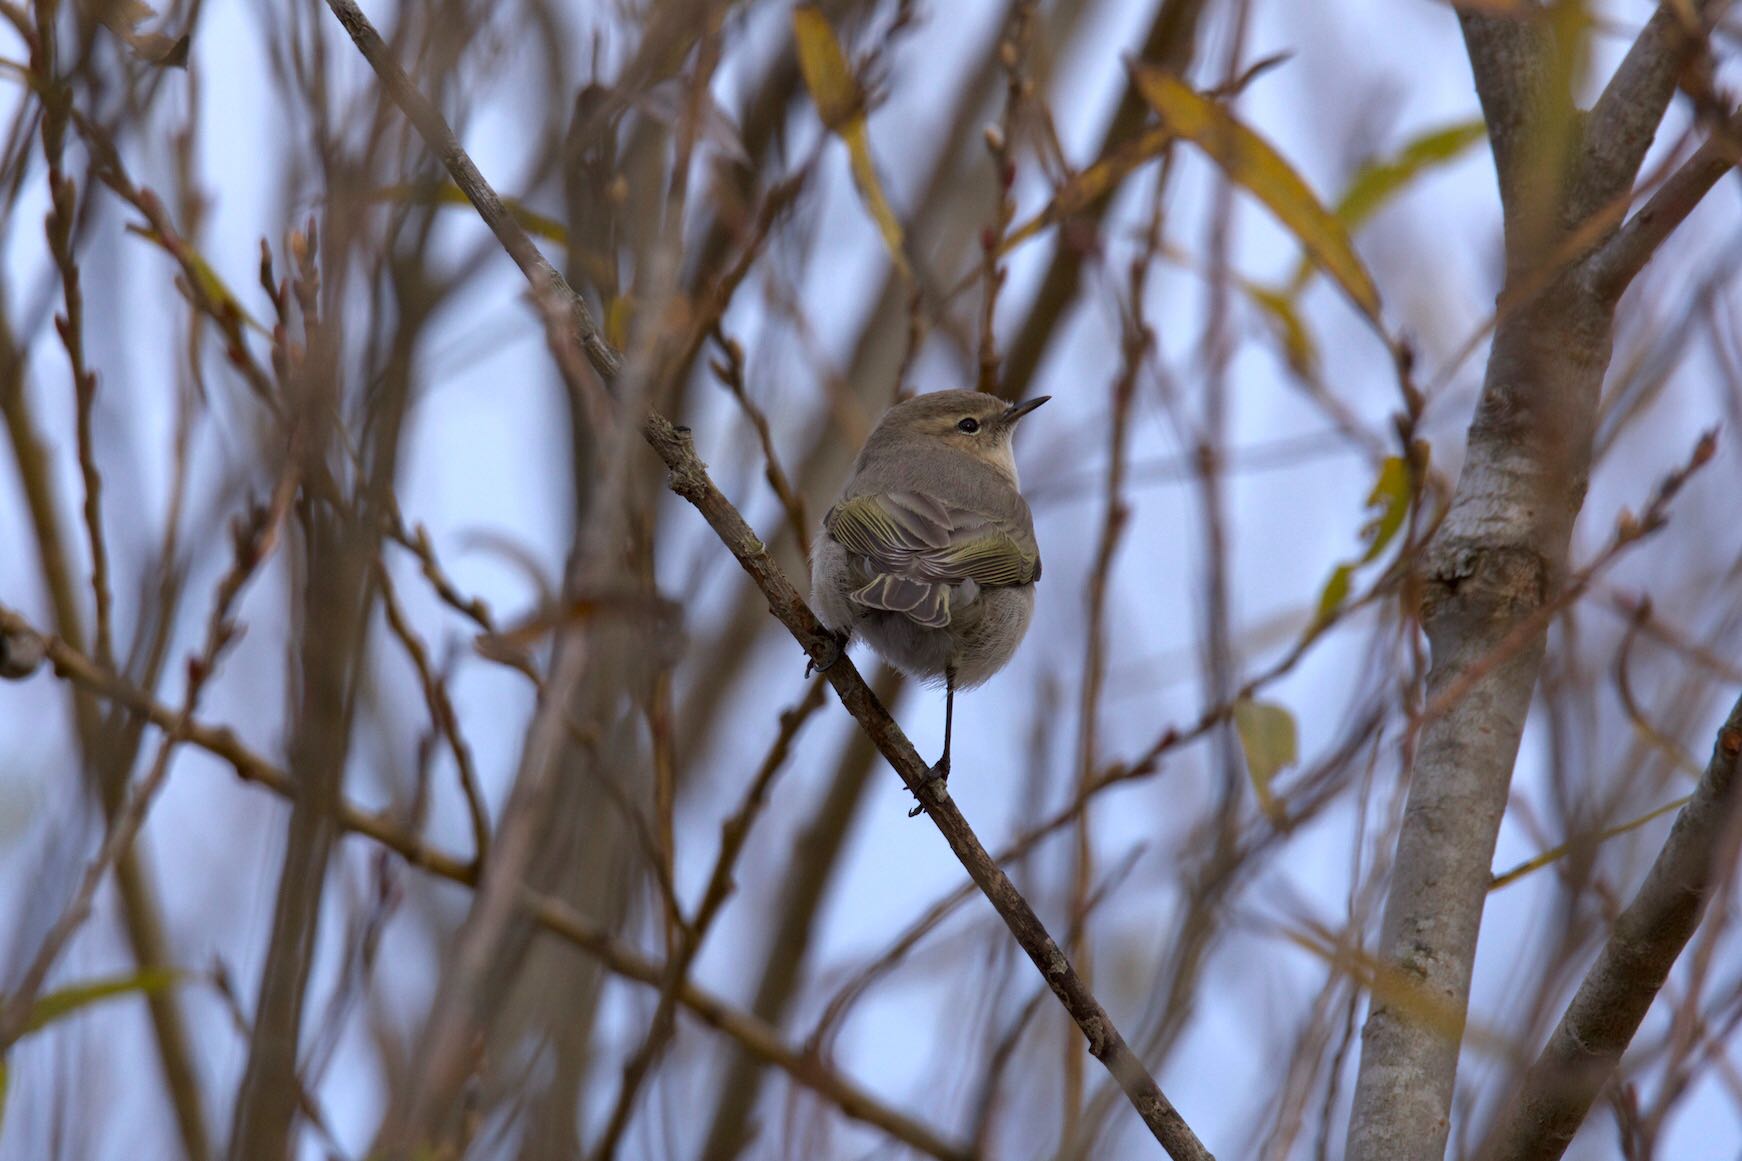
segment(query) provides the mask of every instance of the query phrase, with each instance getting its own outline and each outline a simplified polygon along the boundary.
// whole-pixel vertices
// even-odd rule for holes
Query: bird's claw
[[[830,646],[826,660],[819,664],[814,657],[808,658],[804,676],[807,680],[812,674],[825,672],[835,665],[844,654],[847,638],[844,634],[830,632],[828,636]]]
[[[919,791],[929,788],[934,783],[947,783],[950,767],[948,755],[945,755],[935,764],[929,768],[926,778],[922,782],[920,788],[914,791],[918,803],[908,811],[908,818],[917,817],[926,811],[927,806]]]

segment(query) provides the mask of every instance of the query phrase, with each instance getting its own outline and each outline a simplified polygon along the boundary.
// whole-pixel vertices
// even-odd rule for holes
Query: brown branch
[[[1538,1060],[1523,1076],[1518,1099],[1500,1130],[1498,1147],[1490,1154],[1498,1161],[1550,1161],[1561,1156],[1612,1075],[1681,952],[1699,924],[1714,888],[1729,875],[1738,834],[1737,774],[1742,762],[1742,702],[1739,698],[1718,734],[1710,761],[1634,899],[1624,911]]]
[[[806,971],[818,917],[834,879],[834,875],[879,756],[868,738],[856,730],[843,738],[820,800],[794,837],[792,858],[771,911],[774,917],[756,977],[750,1009],[761,1018],[779,1027],[791,1006]],[[718,1085],[699,1156],[704,1161],[730,1161],[745,1149],[761,1090],[764,1070],[748,1054],[734,1053]],[[906,678],[885,665],[873,689],[886,705],[897,700]],[[808,1049],[818,1043],[814,1037],[805,1040]]]
[[[997,351],[996,318],[1000,295],[1008,276],[1001,262],[1006,235],[1017,211],[1013,192],[1016,176],[1014,153],[1020,113],[1033,83],[1024,70],[1030,45],[1033,3],[1019,0],[1013,3],[997,43],[997,55],[1006,75],[1006,94],[999,121],[986,127],[983,136],[993,168],[993,218],[980,235],[982,300],[979,323],[976,390],[990,393],[997,392],[1000,361]],[[910,344],[908,359],[917,354],[917,344]]]
[[[75,398],[77,459],[85,492],[82,510],[92,557],[91,580],[94,602],[94,650],[100,663],[114,665],[112,625],[113,603],[101,506],[102,480],[95,461],[92,420],[98,380],[86,362],[83,294],[74,240],[78,203],[76,182],[64,172],[64,142],[72,96],[70,85],[57,75],[55,9],[48,5],[37,5],[37,37],[32,46],[32,70],[44,104],[39,133],[46,165],[50,208],[45,224],[50,253],[61,280],[65,311],[53,320],[68,356]]]
[[[1671,234],[1690,215],[1716,183],[1742,161],[1742,116],[1734,116],[1711,136],[1589,260],[1592,281],[1597,293],[1611,302],[1618,298]]]
[[[1725,5],[1708,0],[1660,3],[1589,112],[1583,129],[1579,170],[1574,180],[1571,216],[1578,221],[1627,191],[1636,178],[1678,84],[1680,73],[1703,42],[1705,30],[1698,26],[1695,6],[1714,10]]]
[[[810,556],[810,525],[802,492],[794,486],[777,453],[766,414],[749,396],[744,380],[744,355],[742,347],[716,326],[713,336],[721,352],[721,358],[710,363],[710,369],[738,404],[755,431],[763,454],[765,477],[780,502],[788,524],[803,557],[808,560]]]
[[[1688,480],[1709,462],[1716,450],[1717,432],[1714,428],[1700,436],[1687,462],[1661,479],[1641,517],[1622,510],[1612,542],[1587,565],[1569,575],[1557,591],[1527,615],[1519,619],[1487,652],[1474,659],[1456,678],[1434,692],[1432,699],[1413,717],[1412,730],[1440,718],[1465,699],[1489,674],[1511,661],[1542,633],[1559,613],[1583,596],[1596,579],[1633,545],[1661,530],[1667,522],[1669,504]]]
[[[769,555],[755,533],[709,479],[686,430],[676,428],[659,415],[649,415],[642,431],[668,466],[672,490],[694,505],[768,599],[770,609],[825,673],[841,701],[920,801],[966,870],[997,911],[1087,1039],[1090,1052],[1108,1068],[1155,1137],[1175,1159],[1211,1156],[1161,1091],[1024,898],[983,847],[949,795],[945,782],[931,778],[929,769],[852,664]]]
[[[116,864],[131,847],[167,777],[175,748],[188,738],[190,725],[205,685],[237,630],[230,617],[239,594],[270,552],[292,493],[294,474],[287,472],[270,507],[257,508],[235,528],[235,561],[218,583],[207,625],[202,649],[188,660],[186,689],[180,709],[168,712],[165,733],[149,769],[114,816],[96,856],[87,865],[71,900],[66,905],[0,1010],[0,1054],[12,1045],[28,1028],[34,1002],[63,951],[90,914],[98,888]],[[2,625],[7,636],[15,637],[32,632],[9,613]],[[44,649],[52,658],[53,645],[45,644]]]
[[[114,142],[100,126],[74,109],[70,114],[92,156],[92,173],[147,220],[147,228],[139,230],[173,257],[182,270],[180,287],[196,310],[212,319],[224,336],[227,359],[243,377],[252,393],[276,417],[280,417],[280,407],[272,379],[251,353],[246,342],[246,319],[239,304],[216,282],[209,267],[178,230],[155,192],[135,184],[127,173]]]
[[[444,570],[437,557],[427,529],[423,524],[407,527],[396,503],[389,503],[384,535],[409,551],[419,560],[422,573],[440,600],[461,615],[475,623],[484,634],[495,635],[498,631],[492,612],[481,598],[466,596]],[[537,671],[527,666],[527,675],[537,680]]]
[[[621,367],[621,359],[605,340],[584,300],[570,289],[566,281],[530,239],[476,167],[437,108],[417,88],[400,67],[386,44],[353,0],[328,0],[328,6],[385,86],[388,95],[412,123],[536,291],[555,287],[571,305],[577,339],[592,363],[609,379]]]
[[[733,872],[754,820],[765,803],[769,787],[786,760],[799,729],[823,703],[824,685],[817,681],[800,702],[780,714],[778,733],[737,810],[722,824],[721,846],[695,917],[679,934],[680,944],[666,965],[656,1010],[640,1047],[624,1067],[622,1084],[606,1128],[592,1155],[599,1161],[614,1157],[633,1112],[636,1097],[673,1031],[678,992],[688,978],[689,971],[715,918],[734,887]]]
[[[474,863],[481,867],[488,853],[490,827],[479,778],[445,682],[436,672],[431,662],[427,646],[411,624],[399,599],[389,571],[378,559],[375,571],[385,617],[392,632],[401,643],[417,674],[434,727],[447,742],[454,759],[473,834]]]
[[[220,958],[212,969],[209,982],[215,992],[232,1026],[245,1044],[252,1039],[253,1027],[244,1010],[227,965]],[[325,1114],[300,1074],[292,1076],[298,1110],[314,1129],[331,1156],[338,1158],[345,1156]]]
[[[1108,632],[1107,605],[1112,571],[1132,510],[1125,496],[1129,460],[1130,420],[1138,379],[1151,343],[1143,314],[1148,272],[1161,245],[1161,181],[1151,205],[1144,249],[1130,262],[1129,299],[1125,309],[1122,364],[1111,385],[1102,519],[1086,591],[1087,620],[1078,711],[1075,784],[1079,793],[1094,780],[1097,771],[1102,699],[1107,677]],[[1094,872],[1094,849],[1089,812],[1079,813],[1075,833],[1070,915],[1073,931],[1067,945],[1072,955],[1084,962],[1085,975],[1092,971],[1087,913]],[[1083,1105],[1084,1079],[1080,1056],[1072,1051],[1063,1059],[1065,1102],[1061,1140],[1073,1137]]]
[[[687,981],[676,991],[679,1002],[695,1016],[739,1044],[748,1054],[786,1073],[793,1082],[828,1099],[846,1115],[877,1127],[922,1153],[947,1160],[965,1156],[962,1150],[846,1079],[816,1055],[786,1045],[774,1027]],[[182,741],[226,762],[241,780],[261,786],[289,802],[298,799],[300,788],[287,772],[246,745],[231,729],[182,718],[180,712],[100,666],[60,637],[42,634],[17,612],[0,604],[0,639],[33,641],[45,654],[57,675],[79,689],[109,701],[166,732],[182,723]],[[654,987],[661,986],[666,969],[553,898],[530,894],[525,902],[532,919],[544,929],[599,959],[613,974]],[[469,888],[476,888],[480,872],[470,861],[429,844],[380,813],[366,812],[341,799],[333,814],[340,830],[365,837],[427,873]]]
[[[824,672],[839,697],[915,795],[1083,1033],[1091,1053],[1109,1069],[1151,1131],[1175,1160],[1211,1156],[1161,1091],[1024,898],[986,852],[940,780],[932,779],[927,765],[766,550],[759,537],[712,482],[689,437],[658,413],[649,413],[642,425],[643,436],[669,468],[671,489],[694,505],[767,598],[770,609]],[[467,156],[437,110],[416,90],[352,0],[327,2],[399,104],[539,293],[556,293],[570,299],[577,340],[603,378],[614,376],[622,362],[597,330],[590,312],[533,244]]]

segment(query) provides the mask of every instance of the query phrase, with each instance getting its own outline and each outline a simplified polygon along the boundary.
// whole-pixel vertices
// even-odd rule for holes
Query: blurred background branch
[[[1732,707],[1742,647],[1742,553],[1731,502],[1742,411],[1742,209],[1730,187],[1742,37],[1735,5],[1641,0],[1312,7],[1248,0],[734,3],[380,3],[358,61],[353,3],[0,3],[0,1011],[0,1157],[491,1157],[1148,1156],[1158,1147],[951,849],[905,815],[907,775],[941,742],[943,700],[886,672],[830,671],[876,739],[810,680],[769,598],[813,653],[826,647],[795,595],[818,519],[880,411],[905,394],[954,386],[1055,398],[1016,450],[1047,563],[1034,630],[1013,664],[957,710],[946,825],[1039,949],[1050,929],[1078,968],[1077,1012],[1125,1033],[1124,1080],[1153,1076],[1220,1156],[1687,1156],[1742,1131],[1730,1044],[1742,1014],[1723,741],[1703,777],[1693,760]],[[743,583],[708,523],[664,485],[671,463],[766,587]],[[234,527],[276,537],[225,597],[238,557]],[[1602,1044],[1599,1069],[1573,1068],[1567,1039]]]

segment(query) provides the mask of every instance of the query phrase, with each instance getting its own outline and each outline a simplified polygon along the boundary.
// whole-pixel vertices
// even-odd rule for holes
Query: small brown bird
[[[1022,496],[1011,444],[1017,421],[1049,399],[1045,395],[1015,405],[977,391],[945,391],[917,396],[888,409],[867,440],[812,552],[812,603],[824,625],[847,640],[858,633],[888,662],[912,676],[945,685],[946,719],[943,755],[931,769],[935,777],[948,778],[954,692],[982,684],[1008,662],[1028,629],[1042,567],[1030,510]]]

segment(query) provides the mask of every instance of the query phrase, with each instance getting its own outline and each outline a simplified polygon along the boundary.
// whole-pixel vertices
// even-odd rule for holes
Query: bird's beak
[[[1008,408],[1002,417],[1002,424],[1007,427],[1013,426],[1017,421],[1049,400],[1050,396],[1042,395],[1017,403]]]

